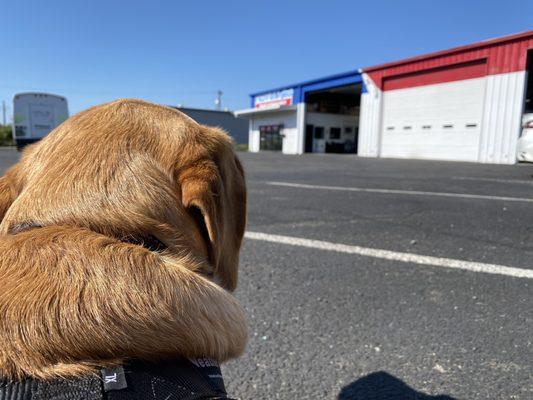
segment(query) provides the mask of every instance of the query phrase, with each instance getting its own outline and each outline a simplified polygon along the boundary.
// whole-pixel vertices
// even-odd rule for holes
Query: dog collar
[[[139,361],[132,361],[123,365],[101,371],[101,376],[91,376],[75,379],[59,379],[51,381],[41,381],[33,379],[28,379],[18,382],[0,381],[0,400],[148,400],[171,400],[230,399],[227,395],[219,365],[216,361],[205,358],[190,360],[181,358],[177,360],[154,363]]]

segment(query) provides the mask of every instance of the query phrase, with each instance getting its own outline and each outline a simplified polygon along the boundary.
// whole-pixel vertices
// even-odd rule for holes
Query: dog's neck
[[[127,236],[120,239],[121,241],[132,244],[139,245],[151,251],[159,252],[163,251],[168,248],[163,242],[153,235],[150,234],[146,236]]]
[[[122,242],[140,246],[152,252],[162,252],[168,249],[168,246],[162,241],[152,234],[125,234],[115,238]],[[43,226],[33,221],[26,221],[21,223],[15,224],[8,229],[8,233],[13,235],[34,229],[42,228]],[[201,275],[205,278],[222,287],[222,283],[220,279],[209,266],[208,262],[203,264],[204,265],[195,269],[195,272]]]
[[[155,251],[159,252],[163,251],[168,248],[164,243],[152,234],[146,235],[126,235],[118,239],[123,242],[138,245],[143,247],[151,251]],[[10,234],[16,234],[30,230],[38,228],[42,228],[43,226],[35,222],[31,221],[26,221],[21,223],[12,225],[7,232]]]

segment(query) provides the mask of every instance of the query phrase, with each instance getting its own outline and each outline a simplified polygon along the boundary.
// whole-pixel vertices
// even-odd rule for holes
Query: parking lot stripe
[[[520,278],[526,278],[533,279],[533,270],[511,267],[500,265],[453,259],[421,255],[417,254],[393,251],[350,245],[341,244],[318,240],[256,232],[248,231],[245,234],[245,238],[249,239],[302,247],[357,255],[407,263],[412,263],[416,264],[478,272],[502,275]]]
[[[455,193],[437,192],[419,191],[388,189],[354,187],[329,186],[304,184],[285,182],[267,181],[266,184],[274,186],[292,187],[296,188],[341,191],[362,192],[377,193],[406,195],[417,196],[432,196],[458,198],[492,200],[516,202],[522,202],[533,203],[533,198],[524,198],[500,196],[480,195],[475,194]]]
[[[529,185],[533,185],[533,179],[531,180],[508,179],[494,178],[472,177],[464,177],[456,176],[451,178],[451,179],[456,180],[471,181],[492,182],[502,183],[517,184],[522,185],[524,184]]]

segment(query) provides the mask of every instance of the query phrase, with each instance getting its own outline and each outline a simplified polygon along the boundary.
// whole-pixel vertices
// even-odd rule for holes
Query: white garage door
[[[393,90],[386,90],[384,94],[381,157],[452,160],[463,161],[478,161],[478,156],[482,113],[485,89],[485,77]]]

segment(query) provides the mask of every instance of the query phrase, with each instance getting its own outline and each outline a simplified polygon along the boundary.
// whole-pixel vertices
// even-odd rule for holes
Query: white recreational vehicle
[[[26,145],[37,141],[41,139],[56,127],[68,118],[68,107],[66,98],[61,96],[44,93],[21,93],[15,95],[13,101],[13,111],[14,115],[13,122],[13,138],[19,150]]]

